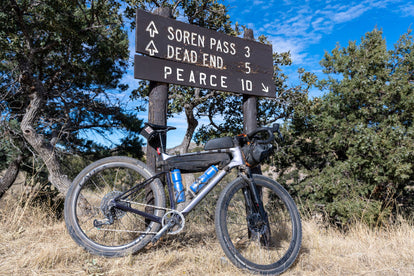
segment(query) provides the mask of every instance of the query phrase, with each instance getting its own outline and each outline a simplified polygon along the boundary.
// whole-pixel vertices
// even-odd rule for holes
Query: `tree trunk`
[[[42,135],[39,135],[35,130],[33,126],[37,119],[37,115],[41,107],[42,102],[38,92],[36,91],[30,95],[31,100],[29,105],[26,110],[21,123],[21,128],[23,132],[24,137],[42,159],[46,166],[48,170],[49,174],[49,180],[53,186],[55,186],[61,194],[65,196],[69,187],[71,182],[66,175],[63,174],[61,170],[60,164],[56,155],[56,151],[55,147],[50,144],[46,143]],[[37,85],[36,90],[39,90],[39,85]]]
[[[11,186],[15,181],[19,172],[21,160],[23,159],[22,155],[19,155],[9,166],[4,176],[0,180],[0,200],[4,194]]]
[[[198,125],[198,122],[193,113],[194,107],[194,105],[190,104],[185,104],[185,113],[187,121],[188,126],[184,137],[182,142],[178,147],[180,154],[187,153],[194,133]]]

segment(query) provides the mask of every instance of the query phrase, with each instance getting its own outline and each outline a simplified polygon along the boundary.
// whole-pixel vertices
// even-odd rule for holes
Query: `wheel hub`
[[[122,192],[118,191],[113,191],[111,192],[110,192],[104,196],[101,202],[100,208],[103,215],[109,218],[110,216],[114,216],[114,219],[119,219],[123,217],[126,213],[126,212],[120,209],[114,208],[113,201],[115,198],[122,194]],[[124,202],[122,202],[122,205],[129,207],[130,207],[130,203]]]
[[[249,237],[253,239],[254,240],[258,240],[263,245],[269,245],[270,239],[270,230],[266,222],[266,221],[261,218],[260,214],[256,213],[253,213],[247,217],[249,232]]]

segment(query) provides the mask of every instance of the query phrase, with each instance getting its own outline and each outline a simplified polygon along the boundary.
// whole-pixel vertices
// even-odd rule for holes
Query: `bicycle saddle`
[[[150,126],[153,130],[158,131],[164,131],[168,132],[167,131],[176,129],[176,127],[160,125],[158,125],[146,122],[145,125]]]

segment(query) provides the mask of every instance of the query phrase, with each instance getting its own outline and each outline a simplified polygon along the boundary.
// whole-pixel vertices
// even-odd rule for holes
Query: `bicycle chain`
[[[121,202],[125,202],[131,204],[135,204],[141,206],[148,207],[160,210],[162,210],[166,211],[166,214],[170,212],[177,212],[180,214],[182,213],[178,211],[170,208],[163,207],[147,204],[136,202],[129,200],[121,200]],[[123,232],[132,233],[151,234],[156,234],[159,232],[147,232],[143,231],[125,230],[107,229],[97,228],[98,230],[114,232]]]

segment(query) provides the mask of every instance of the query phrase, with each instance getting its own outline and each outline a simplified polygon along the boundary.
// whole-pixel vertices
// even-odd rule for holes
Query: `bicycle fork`
[[[270,230],[267,212],[264,210],[262,198],[262,190],[256,186],[251,173],[250,170],[245,174],[240,174],[241,176],[248,185],[248,186],[242,189],[245,200],[246,210],[246,217],[248,228],[248,235],[251,239],[260,241],[262,245],[268,245],[270,240]]]

